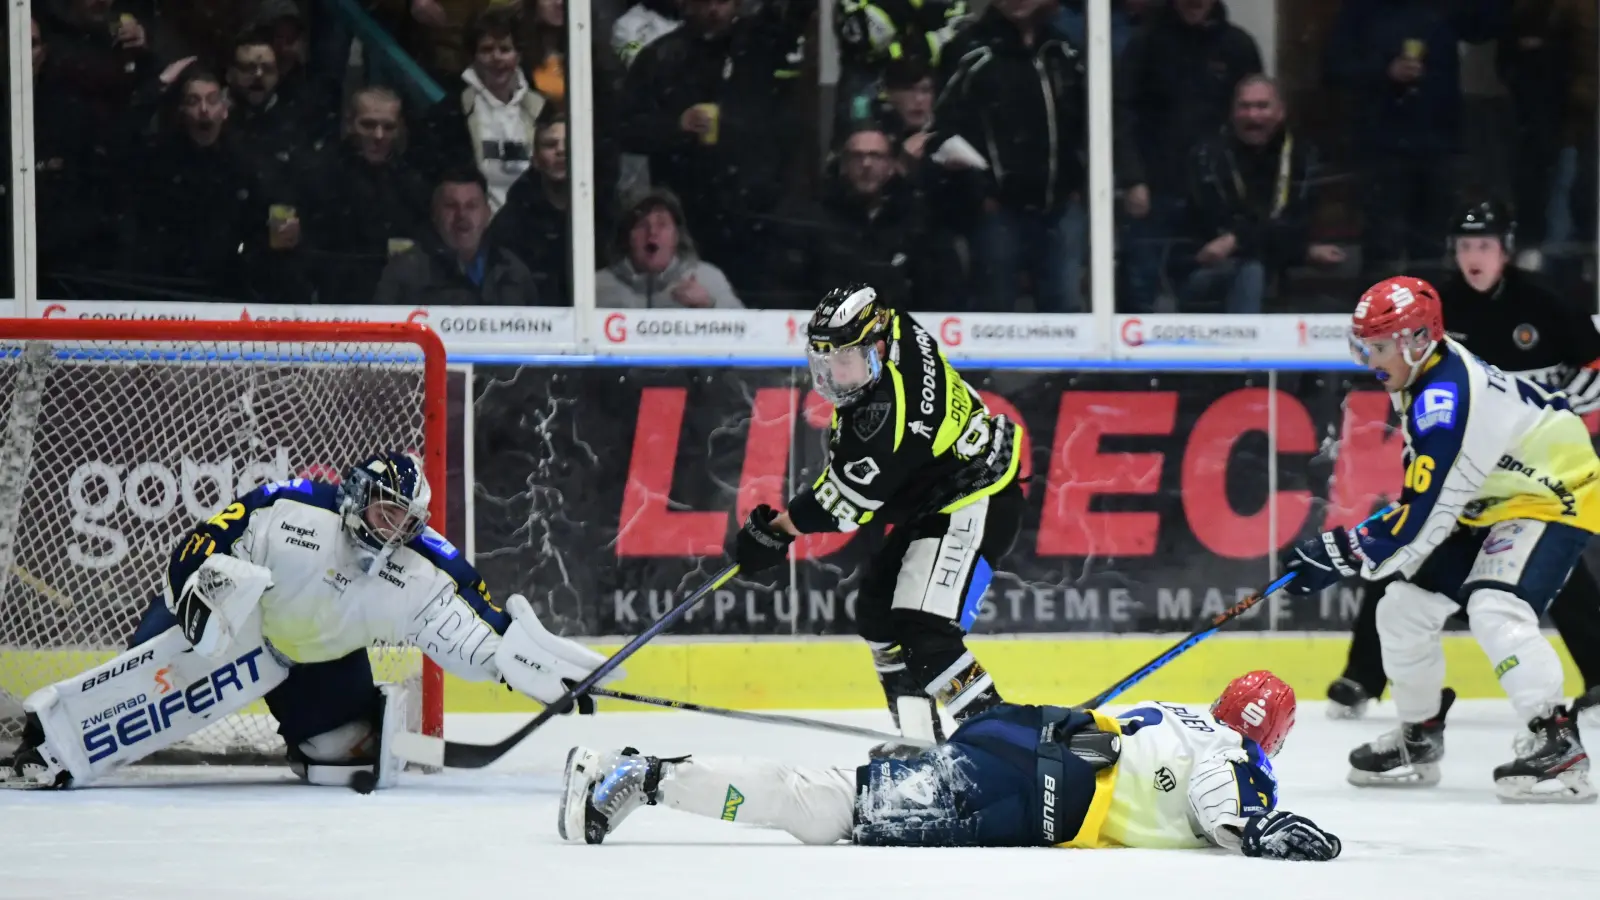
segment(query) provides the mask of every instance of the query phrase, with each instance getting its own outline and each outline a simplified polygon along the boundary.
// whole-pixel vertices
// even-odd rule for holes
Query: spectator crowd
[[[566,0],[242,0],[227,4],[141,0],[33,0],[33,57],[40,295],[347,304],[571,305],[569,151],[593,155],[597,304],[608,307],[799,308],[839,283],[864,279],[908,311],[1088,311],[1086,0],[595,0],[593,147],[568,148]],[[1118,309],[1247,313],[1297,310],[1308,290],[1439,263],[1448,213],[1467,197],[1497,189],[1520,210],[1519,264],[1561,267],[1576,244],[1593,258],[1596,213],[1597,0],[1316,0],[1325,22],[1314,95],[1331,99],[1316,140],[1223,0],[1111,0]],[[1497,172],[1468,148],[1473,118],[1462,88],[1461,45],[1491,45],[1508,112]],[[818,3],[828,3],[840,77],[830,92],[818,88]]]

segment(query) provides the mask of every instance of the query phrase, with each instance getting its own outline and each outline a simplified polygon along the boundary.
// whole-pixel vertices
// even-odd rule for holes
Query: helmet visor
[[[807,354],[814,387],[818,394],[836,406],[844,405],[856,399],[876,382],[881,370],[876,343],[822,350],[808,346]]]
[[[1358,365],[1371,368],[1374,359],[1382,361],[1388,359],[1396,350],[1399,341],[1392,337],[1362,337],[1353,328],[1349,335],[1349,346],[1352,359]]]

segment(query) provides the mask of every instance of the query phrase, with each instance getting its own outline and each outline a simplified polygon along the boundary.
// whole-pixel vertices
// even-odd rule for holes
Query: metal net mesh
[[[422,349],[409,344],[237,342],[21,341],[0,338],[0,700],[0,750],[9,749],[20,735],[23,697],[121,652],[160,587],[169,556],[184,531],[259,484],[301,476],[335,481],[343,467],[384,448],[421,451],[427,398]],[[259,702],[204,729],[168,758],[221,756],[236,759],[282,754],[275,722]],[[378,680],[410,681],[420,697],[421,655],[413,649],[381,646],[370,650]]]

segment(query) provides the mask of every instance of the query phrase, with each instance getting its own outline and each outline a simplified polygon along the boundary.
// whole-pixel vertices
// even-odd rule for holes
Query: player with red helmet
[[[1454,696],[1443,688],[1445,668],[1441,637],[1446,620],[1462,609],[1518,714],[1528,725],[1518,738],[1516,759],[1493,770],[1497,794],[1508,801],[1589,801],[1596,797],[1572,714],[1600,699],[1600,691],[1568,707],[1563,696],[1563,674],[1557,653],[1539,631],[1539,619],[1600,527],[1600,466],[1584,423],[1570,410],[1566,396],[1488,365],[1445,334],[1440,298],[1430,283],[1401,276],[1381,281],[1363,294],[1355,310],[1350,337],[1353,357],[1391,394],[1404,436],[1403,489],[1398,502],[1354,530],[1335,528],[1292,547],[1283,562],[1296,576],[1286,589],[1303,596],[1357,574],[1373,582],[1399,576],[1386,587],[1375,611],[1384,664],[1402,725],[1350,754],[1350,782],[1362,786],[1438,783],[1443,747],[1443,716]]]
[[[566,840],[599,843],[633,811],[644,805],[662,805],[722,820],[780,828],[809,844],[842,841],[878,846],[1029,846],[1183,848],[1219,846],[1253,857],[1325,861],[1340,855],[1341,841],[1306,818],[1277,808],[1277,783],[1270,760],[1286,739],[1295,719],[1295,691],[1269,671],[1254,671],[1233,680],[1211,706],[1158,702],[1138,703],[1116,718],[1094,710],[1003,703],[965,720],[949,740],[911,759],[879,759],[857,767],[819,768],[746,758],[644,756],[631,749],[605,754],[579,747],[570,752],[558,829]]]

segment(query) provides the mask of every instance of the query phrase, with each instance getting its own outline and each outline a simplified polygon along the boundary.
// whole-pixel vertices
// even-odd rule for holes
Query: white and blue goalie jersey
[[[487,680],[499,677],[492,659],[511,618],[493,601],[485,582],[452,544],[431,528],[395,552],[369,575],[363,570],[361,554],[342,526],[336,486],[302,479],[257,487],[194,528],[179,542],[170,559],[166,586],[169,607],[189,578],[212,553],[226,553],[271,570],[273,583],[259,601],[264,639],[282,656],[297,664],[335,660],[377,642],[414,644],[448,672],[469,680]]]

